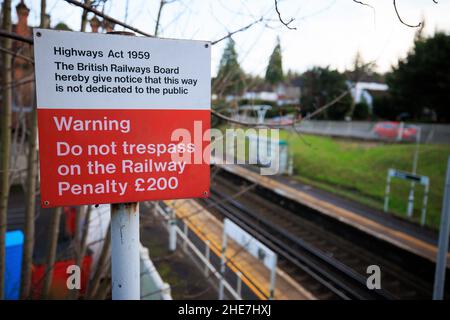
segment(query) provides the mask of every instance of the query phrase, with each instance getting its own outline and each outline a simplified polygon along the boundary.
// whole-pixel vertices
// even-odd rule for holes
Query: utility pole
[[[85,32],[87,24],[87,19],[88,11],[85,9],[84,8],[82,15],[80,31],[83,32]],[[86,6],[90,6],[91,4],[91,0],[85,0],[84,2]]]
[[[9,176],[10,151],[11,147],[11,133],[12,111],[12,90],[11,86],[12,78],[12,59],[10,54],[3,53],[2,58],[1,75],[2,79],[1,83],[2,89],[2,107],[0,129],[1,134],[0,139],[0,202],[0,300],[4,299],[5,271],[5,242],[7,226],[7,211],[10,185]],[[3,14],[2,29],[7,32],[11,32],[11,0],[3,0]],[[12,40],[3,36],[2,43],[2,47],[7,50],[11,50],[12,46]]]
[[[446,180],[445,183],[443,201],[441,219],[441,224],[439,233],[438,254],[437,252],[436,265],[435,278],[433,296],[433,300],[443,300],[444,296],[445,276],[447,263],[448,251],[449,240],[450,226],[450,156],[448,159]]]

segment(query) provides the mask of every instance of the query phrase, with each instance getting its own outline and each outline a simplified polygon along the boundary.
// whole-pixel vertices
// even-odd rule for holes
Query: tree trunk
[[[22,277],[21,298],[25,299],[29,298],[31,286],[31,272],[34,243],[35,225],[36,193],[37,171],[38,166],[37,159],[37,122],[36,105],[32,111],[30,120],[31,124],[29,140],[28,170],[26,184],[26,196],[25,219],[24,236],[25,234],[24,244],[22,266]]]
[[[56,258],[58,239],[60,224],[60,220],[62,212],[62,207],[57,207],[52,214],[49,229],[50,236],[48,240],[47,258],[44,278],[44,282],[42,292],[42,296],[41,294],[42,299],[49,299],[49,291],[52,283],[53,269]]]
[[[87,18],[88,12],[87,10],[83,10],[81,21],[81,26],[80,31],[85,33],[87,24]],[[85,4],[88,6],[92,5],[91,4],[91,0],[85,0]]]
[[[84,255],[81,251],[82,251],[82,246],[80,238],[80,233],[79,226],[82,214],[82,212],[86,211],[86,206],[81,206],[77,208],[75,215],[75,232],[73,242],[74,240],[74,245],[75,259],[76,265],[80,267],[81,262]],[[87,20],[88,10],[83,10],[81,20],[81,24],[80,31],[85,32],[86,30],[88,19]],[[71,293],[70,296],[71,299],[77,299],[78,297],[79,291],[74,289]],[[91,0],[85,0],[84,2],[87,6],[91,6]],[[91,209],[89,207],[88,211]]]
[[[111,233],[111,227],[109,224],[107,233],[105,237],[103,246],[101,254],[99,259],[97,265],[94,276],[92,279],[87,298],[92,299],[96,296],[99,286],[102,275],[105,273],[105,268],[107,265],[107,260],[110,255]]]
[[[0,141],[0,193],[0,300],[4,299],[5,269],[5,242],[7,223],[7,211],[10,185],[9,176],[9,169],[11,142],[11,129],[12,115],[11,111],[12,99],[12,89],[10,85],[12,78],[12,64],[11,63],[12,59],[10,54],[2,53],[1,75],[2,79],[2,108],[0,128],[1,132]],[[4,31],[11,32],[11,0],[3,0],[3,15],[2,28]],[[1,40],[3,49],[12,50],[12,40],[5,37]]]
[[[83,258],[86,252],[87,247],[86,246],[87,238],[89,231],[90,222],[90,218],[91,214],[92,206],[87,206],[87,210],[85,216],[84,225],[82,231],[83,231],[80,246],[80,255],[81,259]],[[79,264],[82,262],[80,261],[77,263]]]
[[[30,296],[31,282],[31,272],[34,244],[35,222],[36,192],[37,171],[38,167],[37,156],[37,113],[36,98],[34,98],[34,105],[31,113],[29,143],[28,166],[28,172],[26,184],[26,189],[27,195],[25,213],[25,238],[22,265],[21,299],[26,299]],[[46,0],[41,0],[41,4],[40,27],[43,28],[46,26]]]
[[[95,296],[94,295],[93,299],[98,300],[105,300],[107,297],[109,292],[111,295],[111,267],[109,263],[108,262],[104,268],[108,270],[105,273],[104,279],[102,283],[100,285]]]
[[[91,211],[92,206],[80,206],[77,211],[76,222],[77,226],[80,224],[81,217],[85,216],[84,217],[84,222],[83,227],[80,231],[78,226],[75,228],[76,235],[74,239],[75,259],[75,265],[80,266],[81,272],[85,272],[82,267],[83,259],[85,255],[86,249],[86,243],[89,230],[90,217]],[[75,289],[71,291],[70,298],[73,299],[78,299],[79,291]]]

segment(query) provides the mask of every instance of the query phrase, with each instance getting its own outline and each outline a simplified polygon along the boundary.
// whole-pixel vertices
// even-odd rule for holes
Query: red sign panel
[[[102,35],[35,29],[36,83],[37,87],[41,193],[42,207],[88,204],[130,202],[207,196],[209,192],[209,148],[210,108],[210,46],[207,42],[152,39],[113,35]]]

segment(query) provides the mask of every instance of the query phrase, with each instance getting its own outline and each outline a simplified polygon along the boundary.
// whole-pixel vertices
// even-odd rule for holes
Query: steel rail
[[[264,237],[273,243],[277,243],[279,247],[282,251],[291,253],[291,259],[289,259],[292,263],[292,256],[314,270],[325,278],[325,281],[333,283],[336,290],[331,290],[336,294],[344,292],[347,298],[366,299],[372,298],[379,299],[395,299],[396,297],[384,290],[369,290],[366,286],[366,281],[365,277],[341,262],[327,255],[317,248],[290,233],[267,219],[262,217],[246,208],[235,200],[231,200],[226,204],[221,205],[223,214],[227,212],[235,217],[245,221],[246,219],[249,228],[253,230],[252,234],[259,233],[264,233]],[[293,244],[305,252],[310,257],[308,258],[292,248]],[[217,195],[216,191],[212,190],[213,198]],[[251,217],[251,221],[243,216]],[[255,221],[264,227],[258,226]],[[242,213],[236,213],[236,209]]]

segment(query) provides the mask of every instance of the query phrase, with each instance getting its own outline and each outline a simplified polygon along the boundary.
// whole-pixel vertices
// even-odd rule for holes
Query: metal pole
[[[433,300],[443,300],[444,296],[445,275],[446,271],[447,260],[448,252],[449,236],[450,228],[450,156],[448,159],[446,180],[445,185],[441,218],[441,223],[439,235],[438,254],[437,252],[436,265],[435,278],[433,296]]]
[[[111,204],[111,243],[112,247],[111,256],[112,296],[112,300],[140,300],[140,268],[139,249],[140,245],[139,232],[139,203],[120,203],[118,204]]]
[[[111,284],[113,300],[140,300],[140,264],[139,251],[140,247],[139,224],[139,203],[125,203],[111,204],[111,274],[112,282]],[[107,34],[134,36],[134,33],[122,31],[112,31]]]

